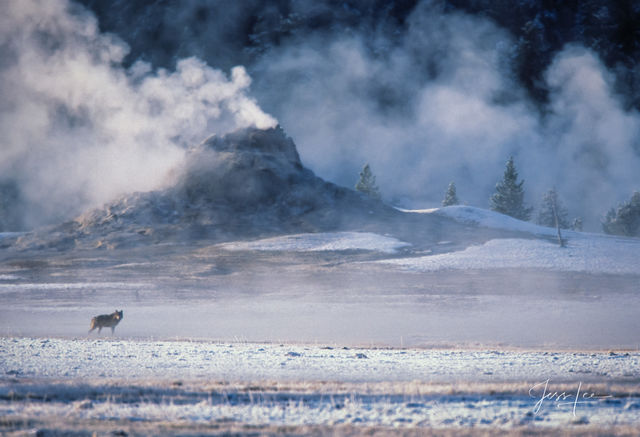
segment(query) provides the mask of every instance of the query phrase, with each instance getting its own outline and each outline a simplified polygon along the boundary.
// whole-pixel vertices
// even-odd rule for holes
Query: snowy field
[[[638,262],[640,258],[640,239],[586,233],[562,230],[563,238],[568,241],[565,248],[559,247],[556,237],[556,230],[517,220],[510,217],[490,211],[466,206],[451,206],[446,208],[410,211],[405,212],[443,215],[462,223],[497,229],[525,232],[548,239],[515,238],[490,240],[481,245],[468,247],[464,250],[441,254],[431,254],[426,256],[386,260],[381,262],[419,271],[432,271],[448,269],[539,269],[569,272],[577,272],[613,274],[637,274],[640,270]]]
[[[560,248],[556,242],[530,239],[495,239],[478,246],[471,246],[463,251],[418,257],[385,260],[381,262],[419,271],[434,271],[448,269],[540,269],[557,271],[614,274],[637,274],[640,255],[640,240],[620,239],[601,237],[587,237],[572,235],[565,248]]]
[[[391,258],[379,262],[419,271],[432,271],[452,269],[464,270],[509,269],[538,269],[567,272],[584,272],[594,274],[639,274],[638,262],[640,258],[640,239],[628,238],[563,230],[563,237],[567,242],[566,247],[560,248],[556,239],[556,230],[521,221],[490,211],[468,206],[451,206],[451,207],[422,210],[402,210],[408,213],[437,214],[451,218],[461,223],[496,229],[528,233],[542,238],[502,238],[490,240],[481,245],[467,247],[463,250],[403,258]],[[372,251],[391,255],[397,253],[399,249],[408,248],[411,244],[391,237],[363,232],[337,232],[333,233],[315,233],[291,235],[245,242],[224,243],[219,246],[225,250],[244,251],[290,251],[294,252],[349,251]],[[443,246],[449,242],[442,241]]]
[[[129,433],[171,433],[197,428],[199,432],[273,431],[358,434],[445,431],[475,433],[492,431],[539,433],[554,431],[625,434],[640,426],[640,352],[544,352],[509,350],[368,349],[302,344],[218,343],[212,342],[18,338],[0,338],[0,401],[1,431],[19,430],[106,431],[115,429]]]

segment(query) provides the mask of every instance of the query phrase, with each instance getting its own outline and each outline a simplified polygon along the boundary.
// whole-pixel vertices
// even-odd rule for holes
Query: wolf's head
[[[122,311],[115,310],[113,317],[118,320],[121,320],[123,317],[123,311],[121,310]]]

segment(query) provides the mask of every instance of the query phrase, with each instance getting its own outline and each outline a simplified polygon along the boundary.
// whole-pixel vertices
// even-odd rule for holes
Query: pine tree
[[[617,209],[611,208],[608,212],[602,224],[604,232],[610,234],[629,236],[640,236],[640,192],[634,192],[630,200],[620,205]]]
[[[496,192],[490,197],[490,208],[494,211],[511,216],[520,220],[528,221],[532,212],[532,208],[523,206],[524,192],[523,188],[524,180],[517,183],[518,174],[514,164],[513,157],[510,157],[506,164],[504,175],[502,180],[496,184]]]
[[[570,224],[568,218],[568,213],[566,209],[562,204],[554,187],[544,194],[537,218],[536,222],[541,225],[554,228],[558,225],[562,229],[570,229]]]
[[[442,201],[442,206],[444,207],[454,205],[458,205],[459,203],[457,196],[455,183],[451,182],[448,186],[444,199]]]
[[[374,199],[380,199],[381,195],[380,194],[379,189],[376,184],[376,179],[371,170],[369,164],[365,164],[365,165],[360,173],[360,177],[358,181],[355,186],[356,191],[360,192]]]

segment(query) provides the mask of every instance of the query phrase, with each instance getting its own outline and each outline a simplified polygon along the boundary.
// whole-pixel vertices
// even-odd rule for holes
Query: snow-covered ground
[[[172,423],[175,427],[197,424],[240,424],[244,426],[325,426],[348,425],[365,430],[370,427],[413,429],[493,429],[538,431],[547,429],[610,430],[640,427],[639,352],[598,353],[477,350],[371,349],[301,344],[105,340],[7,337],[0,339],[0,413],[6,430],[23,422],[61,430],[68,426],[95,428],[100,422],[129,426],[141,422],[148,424]]]
[[[529,222],[522,221],[509,216],[485,209],[463,205],[454,205],[445,207],[425,209],[412,210],[396,208],[402,212],[420,214],[433,214],[451,218],[461,223],[475,225],[488,228],[525,232],[543,236],[556,236],[556,229],[542,226]],[[575,232],[572,231],[568,233],[574,236]]]
[[[25,377],[67,378],[120,377],[143,378],[201,378],[236,381],[272,380],[287,381],[318,381],[327,380],[343,382],[410,381],[418,380],[433,382],[470,381],[478,382],[529,381],[545,380],[548,376],[560,381],[572,380],[579,374],[582,381],[599,380],[620,380],[640,377],[640,352],[613,354],[606,352],[536,352],[429,349],[356,348],[307,344],[237,343],[221,343],[202,341],[158,341],[81,338],[77,339],[0,337],[0,367],[4,372]]]
[[[530,222],[525,222],[503,214],[480,208],[462,205],[455,205],[446,207],[421,210],[402,210],[405,212],[435,214],[451,218],[461,223],[477,225],[483,227],[498,229],[518,231],[531,233],[539,235],[556,236],[556,230],[552,228],[537,225]]]
[[[73,337],[85,334],[92,316],[124,308],[124,320],[117,332],[129,338],[192,338],[217,340],[341,342],[346,345],[426,346],[468,345],[605,349],[609,347],[638,348],[640,321],[637,316],[640,240],[567,231],[567,247],[561,249],[553,239],[555,231],[472,207],[449,207],[418,213],[448,215],[476,230],[470,223],[526,233],[493,233],[494,239],[478,238],[476,245],[451,235],[413,241],[403,234],[410,247],[397,238],[362,232],[299,234],[267,239],[177,249],[162,246],[115,253],[103,250],[85,252],[76,259],[65,254],[51,254],[31,260],[20,252],[0,266],[0,335]]]
[[[639,262],[640,256],[640,240],[626,240],[595,236],[576,236],[570,238],[565,248],[560,248],[556,242],[534,239],[495,239],[478,246],[473,246],[461,251],[417,257],[383,260],[379,262],[400,266],[413,270],[428,271],[447,269],[542,269],[569,272],[575,272],[617,274],[640,274]]]
[[[481,245],[469,247],[460,251],[409,258],[382,260],[381,262],[419,271],[433,271],[445,269],[542,269],[555,271],[615,274],[640,274],[640,239],[619,237],[570,231],[563,231],[563,238],[568,241],[563,249],[555,240],[557,230],[514,219],[495,212],[467,206],[452,206],[438,209],[420,210],[407,212],[443,215],[464,223],[503,230],[525,232],[548,238],[544,239],[524,238],[492,239]]]
[[[379,262],[419,271],[434,271],[446,269],[541,269],[557,271],[614,274],[639,274],[638,260],[640,256],[640,239],[626,238],[563,230],[563,237],[567,242],[566,247],[560,248],[556,240],[556,230],[515,219],[495,212],[468,206],[451,206],[424,210],[401,210],[408,213],[435,214],[451,218],[461,223],[496,229],[532,234],[531,238],[499,238],[490,240],[483,244],[452,252],[383,260]],[[312,233],[292,235],[249,241],[225,243],[218,246],[226,250],[283,251],[299,252],[365,250],[395,255],[400,248],[410,248],[411,244],[391,237],[365,232],[336,232],[332,233]]]
[[[401,432],[491,433],[497,430],[516,433],[579,432],[634,435],[640,427],[640,359],[637,316],[640,240],[566,231],[567,247],[557,246],[554,230],[471,207],[450,207],[416,212],[446,216],[479,231],[479,239],[451,236],[415,241],[364,232],[302,234],[189,248],[159,247],[128,252],[90,251],[78,255],[13,253],[0,266],[0,352],[0,433],[54,430],[57,434],[126,432],[136,434],[276,431],[284,427],[293,434],[361,434]],[[125,316],[114,335],[85,336],[91,316],[123,308]],[[473,225],[509,231],[484,234]]]
[[[398,249],[409,246],[410,244],[394,238],[366,232],[334,232],[332,233],[311,233],[281,236],[253,241],[226,243],[220,245],[223,249],[230,250],[286,251],[304,252],[321,251],[337,251],[358,250],[375,251],[385,253],[395,253]]]

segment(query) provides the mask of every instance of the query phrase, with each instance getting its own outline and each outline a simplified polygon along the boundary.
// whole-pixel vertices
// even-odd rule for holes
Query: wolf
[[[116,324],[117,325],[123,318],[123,311],[116,310],[111,314],[106,314],[97,316],[92,318],[89,333],[98,328],[98,333],[100,333],[103,327],[110,327],[113,335]]]

